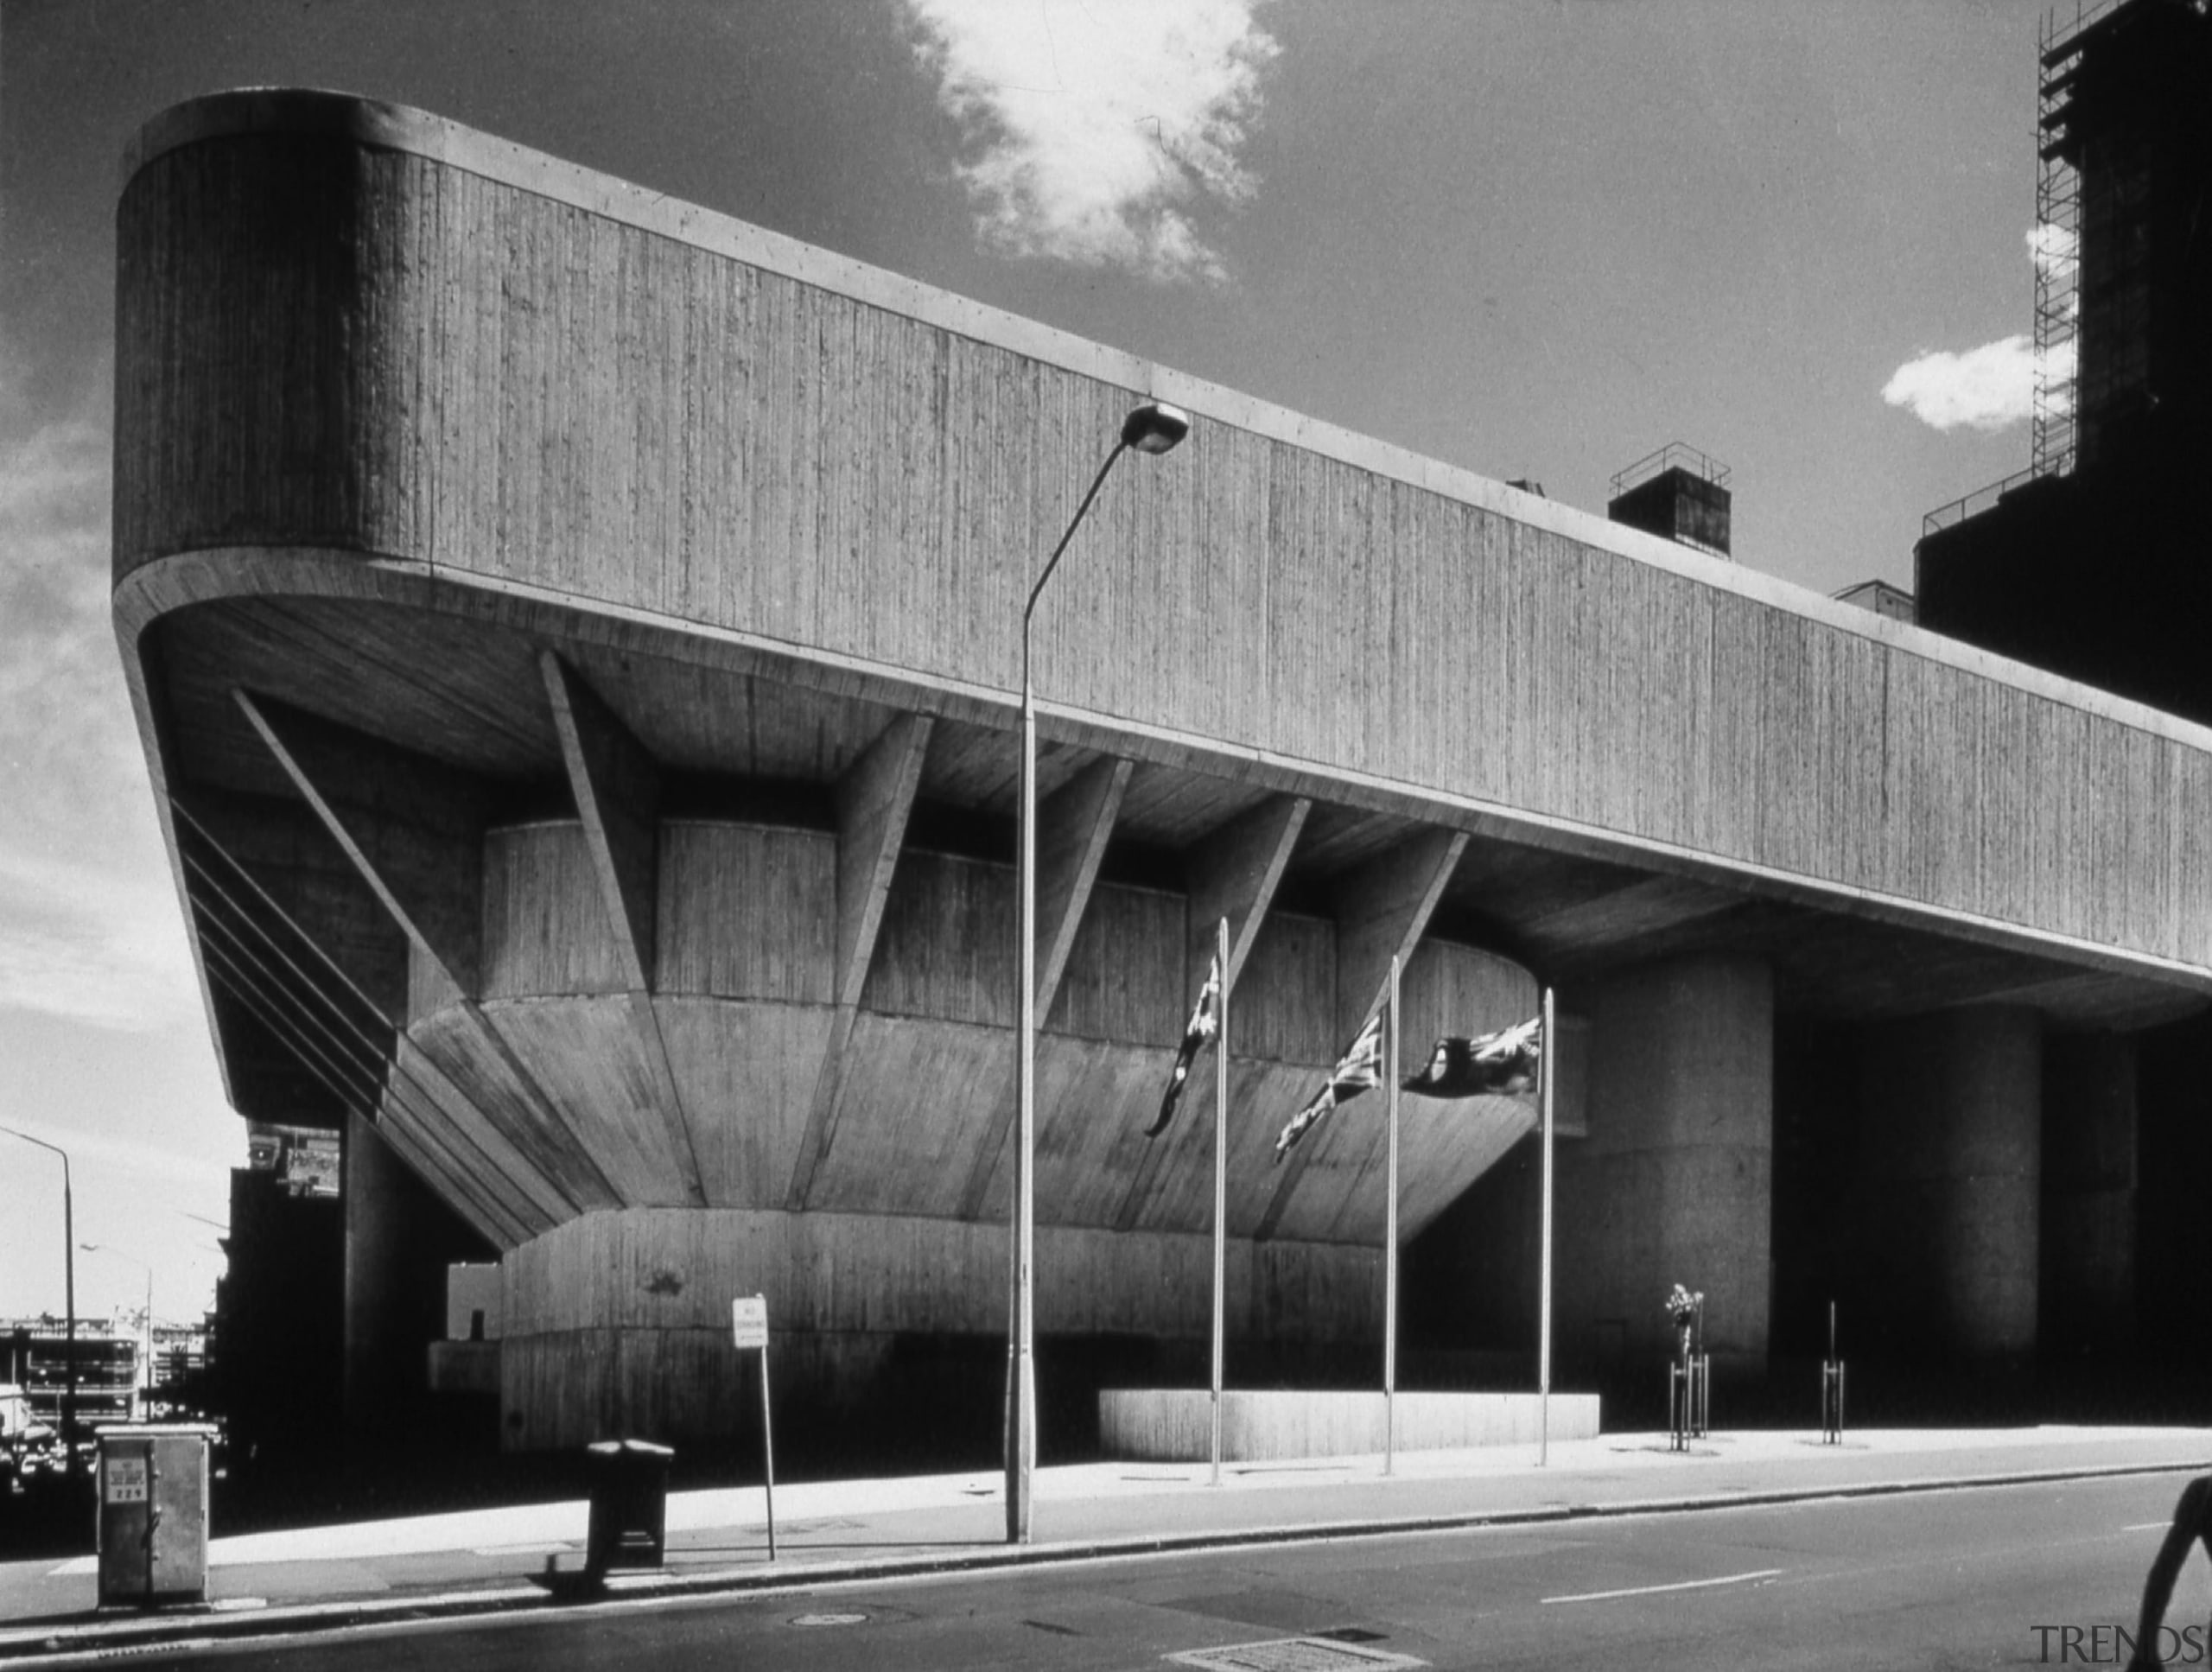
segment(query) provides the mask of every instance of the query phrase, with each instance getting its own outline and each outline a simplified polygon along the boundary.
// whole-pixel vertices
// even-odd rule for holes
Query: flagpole
[[[1221,1484],[1222,1402],[1224,1377],[1224,1322],[1227,1109],[1229,1094],[1229,924],[1225,916],[1217,921],[1216,965],[1220,973],[1217,1016],[1214,1171],[1210,1459],[1211,1484]]]
[[[1540,1467],[1548,1461],[1548,1400],[1551,1380],[1553,1258],[1554,1104],[1557,1057],[1554,990],[1547,985],[1542,993],[1541,1025],[1540,1098],[1541,1129],[1541,1253],[1539,1337]]]
[[[1399,1104],[1400,959],[1394,954],[1390,963],[1388,995],[1389,1020],[1384,1066],[1389,1102],[1387,1153],[1385,1338],[1383,1382],[1386,1423],[1385,1474],[1395,1472],[1395,1394],[1398,1286]]]

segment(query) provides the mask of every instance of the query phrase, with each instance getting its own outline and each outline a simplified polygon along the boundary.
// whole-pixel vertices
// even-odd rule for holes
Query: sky
[[[2069,256],[2034,235],[2037,6],[2019,3],[1611,0],[0,0],[0,1122],[71,1153],[80,1313],[137,1306],[151,1275],[157,1316],[189,1319],[211,1304],[230,1168],[245,1161],[244,1125],[225,1104],[108,617],[114,206],[125,141],[169,104],[232,86],[321,86],[414,105],[1498,480],[1535,479],[1555,499],[1602,512],[1611,473],[1678,439],[1731,467],[1737,560],[1825,593],[1872,577],[1909,586],[1922,514],[2027,464],[2034,264]],[[0,1317],[61,1306],[60,1162],[0,1134]]]

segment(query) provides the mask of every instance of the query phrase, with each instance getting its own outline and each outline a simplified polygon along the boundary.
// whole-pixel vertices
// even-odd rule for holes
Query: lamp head
[[[1122,445],[1141,453],[1156,455],[1170,451],[1187,435],[1191,422],[1188,414],[1173,405],[1148,401],[1133,410],[1125,420],[1121,435]]]

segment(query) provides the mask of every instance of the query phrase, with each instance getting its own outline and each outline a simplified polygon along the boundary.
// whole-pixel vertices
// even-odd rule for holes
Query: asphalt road
[[[2132,1624],[2143,1579],[2183,1480],[2156,1476],[1330,1542],[814,1590],[741,1599],[594,1607],[552,1617],[372,1631],[233,1652],[195,1649],[168,1663],[204,1667],[423,1668],[442,1672],[574,1667],[805,1669],[805,1672],[934,1672],[1011,1666],[1068,1672],[1199,1664],[1357,1672],[1398,1663],[1454,1668],[1948,1668],[2121,1663],[2112,1627]],[[2171,1623],[2201,1634],[2212,1604],[2212,1569],[2196,1557],[2177,1593]],[[2190,1644],[2175,1664],[2206,1664],[2203,1649]],[[1316,1639],[1305,1647],[1249,1648],[1300,1636]]]

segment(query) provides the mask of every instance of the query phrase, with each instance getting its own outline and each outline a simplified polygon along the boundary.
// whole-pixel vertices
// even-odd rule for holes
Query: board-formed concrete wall
[[[1192,442],[1101,501],[1040,621],[1037,662],[1050,715],[1274,760],[1840,899],[2105,957],[2202,972],[2212,961],[2212,753],[2201,729],[883,273],[412,112],[309,95],[258,95],[181,107],[143,137],[121,207],[115,550],[119,582],[177,553],[254,548],[347,551],[466,581],[683,623],[966,702],[1002,701],[1015,681],[1019,610],[1033,555],[1049,549],[1135,394],[1179,399],[1196,415]]]

